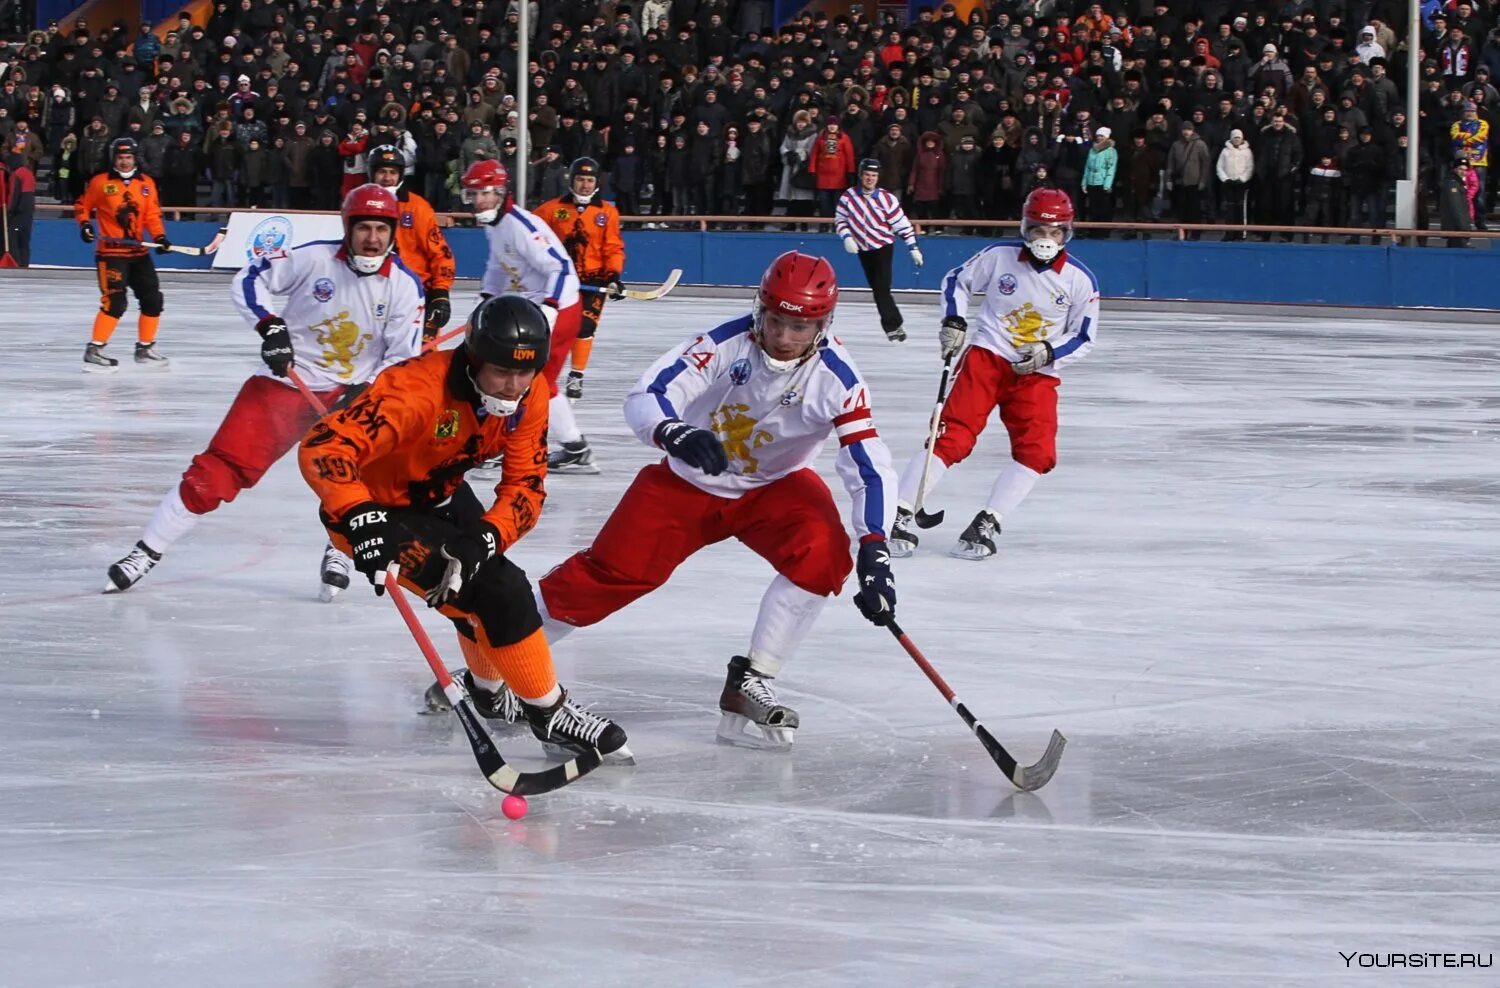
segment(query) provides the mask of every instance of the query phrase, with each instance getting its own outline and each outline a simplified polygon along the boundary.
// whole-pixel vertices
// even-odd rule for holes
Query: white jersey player
[[[734,536],[773,565],[778,574],[764,594],[747,655],[733,657],[721,699],[720,737],[732,743],[786,747],[799,724],[796,712],[778,703],[770,682],[809,631],[829,598],[840,591],[851,568],[850,540],[827,486],[810,467],[831,432],[839,437],[839,473],[853,503],[851,523],[858,538],[859,590],[853,600],[867,618],[880,625],[894,618],[895,593],[885,542],[893,517],[894,472],[872,419],[869,389],[840,343],[826,336],[838,295],[834,271],[825,259],[789,251],[774,261],[762,281],[753,314],[732,320],[669,351],[648,370],[624,403],[628,421],[643,442],[666,450],[667,460],[643,468],[589,548],[567,559],[538,582],[538,594],[549,639],[595,623],[665,583],[678,564],[704,547]]]
[[[344,240],[308,243],[255,260],[235,276],[232,292],[236,306],[260,333],[263,367],[244,383],[209,445],[158,506],[134,550],[110,567],[105,592],[125,591],[138,582],[201,517],[256,484],[268,468],[297,443],[319,415],[297,389],[283,380],[294,366],[299,377],[329,405],[363,388],[382,368],[420,354],[424,308],[421,282],[392,252],[400,207],[391,191],[370,183],[352,190],[343,203]],[[321,596],[328,601],[349,583],[350,561],[329,544],[323,559]]]
[[[589,445],[578,428],[569,401],[559,395],[558,379],[583,322],[578,274],[564,246],[552,229],[531,213],[517,205],[508,193],[508,174],[500,162],[484,158],[471,165],[462,178],[463,194],[487,238],[488,253],[481,286],[482,298],[508,293],[521,295],[539,304],[552,327],[551,346],[548,362],[542,373],[549,389],[549,431],[562,447],[549,455],[549,472],[597,473]]]
[[[919,540],[912,528],[936,525],[941,514],[912,513],[947,470],[968,456],[993,411],[997,409],[1010,437],[1011,460],[997,477],[985,508],[975,516],[951,554],[976,561],[994,555],[1002,518],[1014,510],[1056,461],[1057,399],[1061,368],[1084,357],[1098,331],[1099,293],[1095,276],[1063,249],[1071,235],[1073,208],[1065,192],[1044,187],[1029,194],[1023,210],[1023,244],[1002,243],[989,246],[943,278],[944,317],[939,337],[945,368],[965,345],[969,298],[985,292],[976,331],[957,368],[954,383],[942,407],[936,443],[915,455],[902,472],[898,518],[891,542],[893,555],[910,556]]]

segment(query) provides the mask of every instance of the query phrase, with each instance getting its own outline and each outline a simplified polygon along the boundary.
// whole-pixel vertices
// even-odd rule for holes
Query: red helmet
[[[773,316],[780,320],[796,323],[814,323],[818,331],[808,352],[812,350],[822,338],[831,322],[838,297],[836,276],[830,263],[824,258],[789,250],[774,260],[763,276],[754,308],[754,326],[758,337],[767,318]],[[777,371],[786,369],[768,355],[767,359]],[[800,357],[786,366],[800,362]]]
[[[492,159],[481,159],[474,162],[465,172],[461,180],[461,186],[465,191],[494,190],[504,195],[508,187],[508,174],[504,166],[500,161]]]
[[[1043,187],[1032,190],[1024,202],[1021,235],[1032,255],[1042,262],[1052,262],[1073,235],[1074,208],[1067,194],[1060,189]],[[1064,234],[1061,243],[1049,237],[1033,238],[1033,229],[1039,226],[1058,226],[1063,228]]]
[[[358,273],[366,275],[375,273],[381,269],[395,244],[395,232],[400,220],[400,207],[394,191],[373,183],[366,183],[351,190],[345,198],[341,210],[344,232],[344,248],[348,265]],[[351,243],[352,230],[357,222],[371,219],[383,221],[391,225],[391,238],[384,253],[378,256],[357,256]]]

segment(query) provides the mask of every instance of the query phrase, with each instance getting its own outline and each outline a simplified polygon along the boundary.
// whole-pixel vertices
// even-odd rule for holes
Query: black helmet
[[[865,158],[859,164],[858,173],[873,172],[877,174],[881,173],[881,165],[878,159],[874,158]]]
[[[109,151],[111,163],[117,155],[124,153],[138,156],[139,152],[137,143],[133,138],[127,137],[119,137],[111,142]]]
[[[391,167],[396,169],[398,173],[404,177],[405,163],[405,156],[395,145],[383,144],[375,147],[369,151],[367,162],[367,174],[371,182],[375,181],[376,172],[382,167]],[[400,185],[399,179],[396,187]]]
[[[588,157],[580,157],[572,162],[568,170],[567,177],[570,190],[576,178],[580,176],[591,176],[598,180],[600,176],[600,166],[595,159]]]
[[[547,320],[537,304],[520,295],[502,294],[483,300],[471,315],[465,339],[468,360],[474,369],[485,363],[507,368],[542,370],[549,356],[550,332]]]

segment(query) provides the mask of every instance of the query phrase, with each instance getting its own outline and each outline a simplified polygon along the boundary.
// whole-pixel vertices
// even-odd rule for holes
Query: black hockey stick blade
[[[918,510],[914,517],[914,521],[917,526],[922,529],[930,529],[935,527],[941,523],[944,517],[944,511],[941,510],[930,514],[922,510]]]
[[[597,769],[603,760],[596,749],[563,763],[538,772],[521,772],[507,763],[500,754],[487,730],[483,726],[466,697],[452,708],[463,726],[480,769],[492,786],[506,793],[527,796],[554,791]]]
[[[1057,771],[1066,744],[1066,738],[1054,729],[1043,757],[1031,766],[1021,766],[981,723],[977,721],[962,703],[955,698],[953,705],[965,722],[979,739],[991,758],[1017,788],[1023,791],[1034,791],[1045,785]]]

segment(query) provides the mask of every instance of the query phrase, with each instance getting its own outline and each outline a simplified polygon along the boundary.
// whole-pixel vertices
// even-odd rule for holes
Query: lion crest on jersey
[[[362,335],[358,324],[351,320],[348,310],[342,310],[334,317],[312,325],[310,329],[319,344],[325,348],[321,356],[322,363],[345,381],[351,379],[354,373],[354,360],[365,348],[372,335]]]
[[[747,414],[750,406],[744,404],[725,404],[710,416],[710,428],[720,440],[732,467],[742,474],[754,474],[760,465],[752,452],[771,442],[774,438],[767,430],[758,427],[760,422]]]
[[[1011,335],[1013,345],[1018,346],[1025,344],[1043,341],[1051,324],[1035,308],[1032,303],[1028,301],[1018,308],[1006,313],[1002,318],[1004,324]]]

